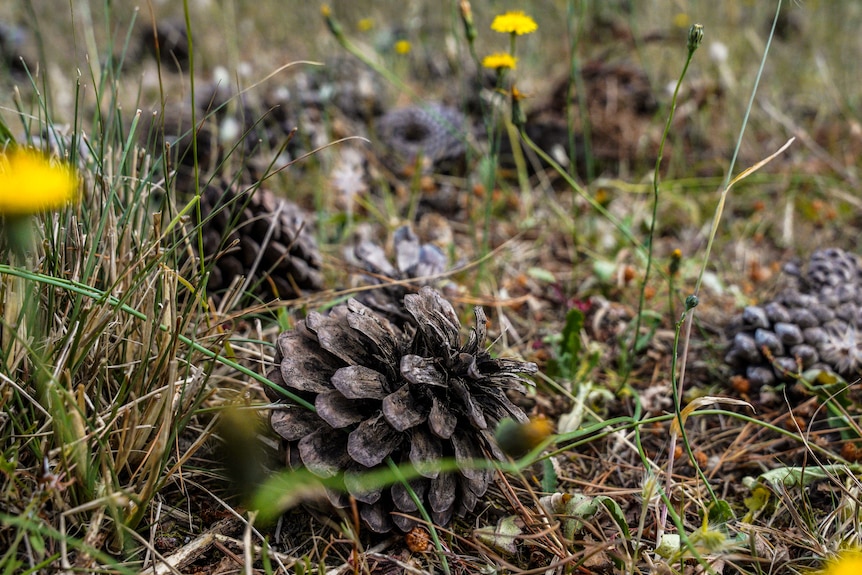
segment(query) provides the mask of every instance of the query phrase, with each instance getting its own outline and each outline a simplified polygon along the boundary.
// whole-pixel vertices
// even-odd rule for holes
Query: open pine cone
[[[375,123],[378,138],[386,149],[382,159],[392,171],[399,175],[411,174],[418,157],[423,161],[422,172],[457,174],[463,172],[466,162],[467,147],[466,136],[463,131],[470,123],[457,109],[437,103],[433,103],[425,107],[414,106],[394,109],[381,116]]]
[[[404,225],[396,230],[393,236],[394,265],[389,260],[383,247],[369,239],[363,239],[345,251],[346,261],[374,275],[362,274],[359,280],[365,285],[383,284],[378,289],[361,291],[354,296],[363,304],[384,315],[392,322],[400,325],[407,321],[412,321],[412,317],[403,307],[403,298],[408,292],[408,286],[398,283],[382,283],[386,277],[392,280],[415,280],[414,285],[427,285],[435,281],[435,276],[447,270],[448,259],[441,249],[431,243],[421,243],[418,237],[409,225]]]
[[[328,316],[313,312],[292,331],[284,332],[277,339],[276,368],[268,376],[272,381],[314,404],[316,413],[295,404],[268,387],[269,398],[286,404],[272,413],[271,427],[287,441],[290,466],[303,466],[320,477],[334,477],[343,472],[344,492],[329,492],[331,504],[339,508],[348,507],[351,495],[356,499],[362,519],[374,532],[387,532],[395,526],[407,532],[416,522],[402,515],[417,512],[417,505],[401,483],[368,492],[358,480],[365,471],[387,467],[387,457],[397,464],[412,465],[422,477],[409,482],[436,524],[446,525],[454,515],[464,516],[487,490],[494,470],[476,468],[475,460],[504,457],[492,438],[495,424],[507,416],[524,423],[527,416],[505,396],[508,390],[524,391],[526,381],[520,374],[535,373],[537,365],[512,359],[493,359],[485,347],[486,319],[483,309],[475,308],[475,324],[466,343],[461,343],[459,319],[450,303],[431,287],[423,287],[418,294],[404,296],[404,306],[417,325],[400,329],[355,299],[333,309]],[[437,463],[443,458],[454,459],[459,471],[443,473]]]

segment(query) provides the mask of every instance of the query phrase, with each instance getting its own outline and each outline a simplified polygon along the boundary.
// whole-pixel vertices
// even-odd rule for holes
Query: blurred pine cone
[[[804,274],[795,263],[784,266],[791,283],[774,300],[765,304],[749,306],[729,324],[728,334],[732,340],[724,360],[747,378],[754,388],[792,379],[800,370],[821,369],[836,373],[850,381],[862,376],[862,333],[858,332],[858,326],[862,326],[862,290],[860,286],[860,271],[856,256],[839,249],[824,249],[814,253]]]
[[[626,62],[611,62],[601,59],[586,62],[580,70],[580,81],[574,85],[569,74],[555,82],[548,96],[534,105],[527,115],[525,132],[539,147],[564,162],[574,154],[579,175],[587,178],[585,150],[590,151],[597,175],[604,173],[618,173],[621,167],[636,167],[638,161],[653,162],[659,144],[648,130],[658,106],[648,76],[640,66]],[[503,136],[500,151],[501,162],[506,168],[514,165],[510,140]],[[570,114],[569,110],[581,110],[580,114]]]
[[[188,72],[190,64],[190,45],[185,21],[179,18],[158,20],[154,28],[150,25],[142,27],[139,33],[139,46],[135,55],[142,55],[147,54],[160,61],[163,69],[173,72]]]
[[[465,516],[488,489],[494,470],[476,468],[474,460],[504,457],[492,438],[495,424],[507,416],[526,423],[525,413],[505,396],[508,390],[524,391],[525,378],[518,374],[535,373],[537,365],[512,359],[493,359],[485,347],[486,319],[482,308],[475,308],[475,324],[466,343],[461,343],[459,318],[450,303],[431,287],[423,287],[418,294],[404,296],[404,307],[416,323],[401,330],[354,298],[325,315],[313,312],[292,331],[284,332],[277,339],[276,368],[268,376],[272,381],[315,404],[316,413],[291,403],[269,387],[265,390],[271,399],[287,403],[272,413],[271,427],[287,441],[290,466],[303,466],[321,477],[334,477],[343,472],[344,492],[329,492],[330,503],[339,508],[348,507],[351,496],[356,499],[362,519],[374,532],[387,532],[395,526],[406,532],[416,523],[398,513],[414,514],[418,507],[402,484],[371,490],[361,484],[362,473],[387,467],[387,457],[397,464],[413,465],[420,476],[409,484],[437,525],[446,525],[454,515]],[[438,464],[442,458],[454,458],[459,471],[443,473]]]
[[[404,309],[403,298],[408,292],[408,285],[385,283],[386,278],[393,280],[416,280],[415,286],[429,285],[428,277],[445,272],[448,266],[448,259],[441,249],[433,244],[421,243],[418,237],[410,226],[405,225],[395,231],[393,239],[395,262],[394,266],[389,260],[383,247],[369,239],[364,239],[347,249],[345,256],[348,262],[372,275],[362,274],[361,281],[363,285],[381,285],[379,289],[360,291],[354,297],[365,305],[386,316],[389,321],[400,325],[411,320],[410,314]]]
[[[209,184],[201,195],[202,233],[206,259],[216,258],[207,285],[209,293],[218,301],[239,275],[245,277],[248,284],[245,291],[267,300],[274,297],[289,299],[301,296],[304,291],[314,291],[322,289],[321,258],[312,230],[312,217],[295,204],[263,188],[239,191],[230,185],[224,189]]]
[[[391,170],[399,175],[408,175],[413,173],[417,159],[421,159],[420,171],[451,174],[463,173],[466,167],[467,139],[465,128],[469,126],[467,118],[457,109],[438,103],[433,103],[424,107],[416,106],[394,109],[381,116],[375,123],[376,133],[384,147],[382,159]]]

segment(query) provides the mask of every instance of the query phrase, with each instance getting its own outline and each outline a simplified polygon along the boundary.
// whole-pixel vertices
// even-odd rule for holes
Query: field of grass
[[[762,382],[725,362],[726,351],[744,307],[773,301],[792,280],[783,270],[828,247],[859,254],[862,73],[862,3],[847,1],[590,0],[401,2],[155,1],[145,3],[33,0],[0,7],[0,573],[720,573],[853,573],[862,559],[862,400],[855,316],[839,343],[847,354],[831,362],[845,377],[797,362],[784,381]],[[398,450],[357,474],[357,456],[329,474],[314,467],[332,462],[284,430],[305,407],[333,437],[366,424],[380,396],[328,382],[367,360],[430,404],[451,404],[457,433],[431,471]],[[364,495],[375,490],[407,496],[413,528],[376,533]],[[470,501],[450,520],[423,491],[445,472],[460,474],[456,502]],[[537,27],[518,35],[491,29],[495,16],[523,8]],[[499,382],[492,396],[449,380]],[[423,132],[392,115],[411,107]],[[493,68],[485,57],[514,58],[514,67]],[[420,444],[412,426],[398,441]],[[508,385],[511,370],[530,383]],[[757,361],[779,363],[761,347]],[[499,417],[499,405],[522,423]],[[405,368],[405,357],[428,359]]]

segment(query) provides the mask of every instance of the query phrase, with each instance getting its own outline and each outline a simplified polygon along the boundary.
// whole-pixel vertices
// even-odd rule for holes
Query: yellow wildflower
[[[671,253],[671,259],[669,267],[669,271],[670,275],[676,275],[679,270],[681,265],[682,253],[681,249],[677,248]]]
[[[849,549],[839,553],[838,556],[828,561],[822,570],[815,571],[812,575],[856,575],[862,572],[862,551],[855,549]]]
[[[484,58],[481,64],[485,67],[493,69],[502,69],[506,68],[511,69],[515,69],[517,60],[508,53],[494,53]]]
[[[688,28],[690,25],[690,19],[688,13],[681,12],[674,15],[673,19],[673,23],[675,27],[682,28]]]
[[[406,55],[411,51],[412,47],[410,42],[406,40],[400,40],[394,43],[394,48],[395,52],[400,55]]]
[[[75,200],[77,196],[78,186],[77,176],[74,170],[63,165],[51,162],[44,156],[32,150],[14,150],[0,156],[0,214],[19,216],[58,209]]]
[[[553,433],[553,424],[543,416],[538,416],[525,423],[520,423],[508,418],[501,420],[495,432],[495,437],[500,448],[506,453],[515,458],[521,457],[539,445]]]
[[[538,26],[536,22],[522,11],[510,11],[495,17],[491,25],[492,30],[503,33],[510,33],[520,35],[531,33],[537,30]]]
[[[374,20],[371,18],[361,18],[357,24],[357,28],[362,32],[366,32],[370,30],[374,27]]]

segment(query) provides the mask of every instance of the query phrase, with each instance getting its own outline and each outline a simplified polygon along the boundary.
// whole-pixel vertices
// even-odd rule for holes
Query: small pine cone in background
[[[860,286],[860,271],[856,255],[834,248],[814,252],[804,273],[795,263],[784,266],[791,283],[774,300],[764,304],[749,306],[729,324],[728,332],[731,342],[725,357],[726,362],[746,377],[754,389],[775,383],[792,381],[796,373],[810,369],[820,369],[836,373],[851,382],[862,375],[862,298]]]
[[[414,286],[428,285],[435,280],[434,276],[448,270],[448,259],[441,249],[433,244],[421,243],[418,237],[410,226],[406,225],[397,229],[393,236],[394,266],[389,260],[383,247],[369,239],[362,239],[345,250],[345,257],[348,262],[372,275],[362,274],[360,280],[363,285],[381,285],[378,289],[360,291],[354,297],[365,305],[382,314],[391,322],[401,325],[406,321],[411,321],[411,317],[403,305],[403,298],[408,292],[408,286],[401,284],[387,284],[385,279],[396,280],[416,280]]]
[[[321,258],[312,230],[313,217],[293,203],[263,188],[239,191],[228,185],[225,189],[209,184],[201,195],[201,206],[203,243],[206,260],[215,259],[207,285],[208,293],[217,301],[239,276],[247,280],[246,291],[267,301],[273,298],[289,299],[299,297],[306,291],[316,291],[322,289]]]
[[[494,470],[476,468],[476,460],[505,458],[493,439],[495,425],[505,417],[526,423],[525,413],[507,398],[506,391],[525,391],[523,374],[536,373],[537,365],[512,359],[494,359],[486,349],[486,316],[480,307],[475,308],[475,324],[466,342],[461,341],[459,319],[452,305],[431,287],[423,287],[419,293],[404,296],[404,307],[416,323],[400,329],[354,298],[325,315],[313,312],[293,330],[278,335],[275,369],[267,375],[273,382],[314,404],[316,413],[295,404],[267,386],[268,397],[285,405],[272,410],[271,427],[287,442],[291,467],[304,467],[320,477],[334,477],[343,472],[344,491],[329,491],[330,503],[339,508],[350,506],[350,496],[356,499],[363,522],[375,532],[387,532],[395,526],[406,532],[417,522],[400,514],[417,515],[417,505],[402,484],[370,490],[361,483],[362,473],[387,467],[387,460],[414,467],[420,476],[408,483],[436,524],[444,525],[472,510],[493,479]],[[445,458],[456,461],[458,472],[442,472],[438,463]]]
[[[399,175],[412,174],[418,158],[422,160],[421,172],[457,174],[462,173],[466,167],[468,119],[457,109],[438,103],[433,103],[423,107],[415,106],[394,109],[381,116],[375,123],[376,134],[384,148],[382,158],[388,168]]]

